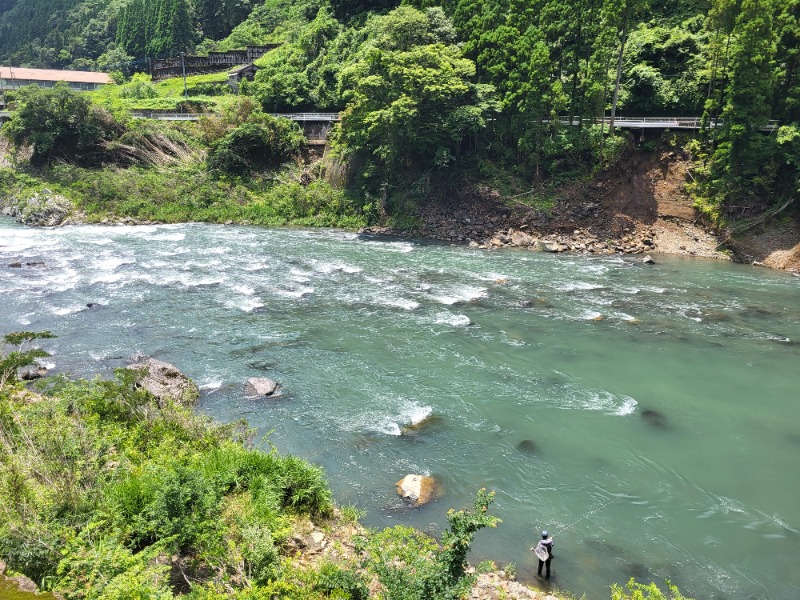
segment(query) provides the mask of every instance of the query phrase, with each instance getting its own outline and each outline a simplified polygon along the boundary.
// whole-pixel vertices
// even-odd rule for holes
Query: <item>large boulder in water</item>
[[[268,378],[254,378],[248,378],[245,388],[246,392],[249,396],[269,397],[275,395],[279,387],[278,383]]]
[[[398,495],[415,507],[421,506],[441,497],[443,494],[442,486],[437,480],[430,476],[409,474],[396,483]]]
[[[148,392],[161,402],[169,398],[184,404],[193,404],[199,396],[199,388],[193,381],[181,373],[174,365],[149,357],[136,357],[137,362],[128,366],[129,369],[141,372],[141,377],[137,380],[136,385]]]

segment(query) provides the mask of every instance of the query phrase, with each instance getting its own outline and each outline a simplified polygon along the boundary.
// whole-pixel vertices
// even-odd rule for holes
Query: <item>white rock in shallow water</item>
[[[414,506],[421,506],[442,496],[442,489],[441,485],[437,480],[430,476],[409,474],[396,483],[398,494]]]
[[[645,264],[655,264],[655,260],[649,255],[645,255],[647,256],[643,257],[642,262]]]
[[[259,396],[270,396],[274,395],[278,388],[278,384],[274,381],[268,378],[248,378],[246,385],[246,390],[248,395]]]

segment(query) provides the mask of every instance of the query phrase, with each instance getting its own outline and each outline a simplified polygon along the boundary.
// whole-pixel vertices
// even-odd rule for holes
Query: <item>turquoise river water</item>
[[[365,524],[377,527],[406,523],[438,535],[449,507],[467,507],[480,487],[497,490],[493,511],[504,523],[478,534],[471,559],[515,563],[521,580],[536,580],[531,547],[544,527],[556,536],[551,585],[594,599],[608,598],[611,582],[670,580],[696,598],[800,599],[800,417],[800,277],[724,262],[662,257],[650,268],[632,257],[586,257],[515,251],[486,251],[408,241],[370,238],[335,230],[266,229],[192,224],[169,226],[79,226],[50,230],[27,228],[0,218],[0,332],[52,329],[50,369],[82,376],[107,375],[134,353],[146,353],[175,364],[202,386],[199,410],[224,422],[245,418],[282,451],[302,456],[325,468],[338,502],[366,509]],[[446,497],[422,509],[409,509],[396,497],[394,483],[408,473],[428,473],[443,481]],[[245,397],[243,383],[249,376],[269,376],[283,385],[279,399],[255,400]],[[430,414],[431,420],[412,435],[400,435],[403,427]]]

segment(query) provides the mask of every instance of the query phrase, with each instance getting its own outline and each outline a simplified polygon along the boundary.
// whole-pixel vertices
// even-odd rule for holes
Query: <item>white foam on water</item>
[[[409,401],[404,407],[398,416],[399,421],[407,425],[416,425],[428,418],[433,414],[433,408],[428,405],[421,405],[414,401]]]
[[[259,308],[264,308],[264,303],[256,296],[240,296],[238,297],[227,297],[224,303],[227,307],[238,309],[244,312],[249,313]]]
[[[452,327],[465,327],[471,325],[471,320],[466,315],[460,314],[454,314],[446,311],[435,314],[435,324],[454,326]]]
[[[314,293],[315,288],[311,287],[300,287],[296,289],[279,289],[274,292],[278,295],[289,298],[302,298],[310,295]]]
[[[247,285],[243,284],[234,284],[230,286],[232,290],[236,292],[244,295],[251,296],[255,294],[255,290],[251,287]]]
[[[9,253],[19,253],[31,249],[35,249],[40,250],[44,248],[50,248],[58,245],[57,240],[41,239],[32,236],[20,236],[15,234],[15,237],[10,240],[7,239],[0,242],[0,250]]]
[[[68,268],[60,272],[48,277],[45,277],[42,283],[52,291],[62,292],[71,290],[75,288],[80,278],[79,277],[77,271]]]
[[[241,265],[239,268],[245,271],[251,272],[263,270],[268,268],[268,263],[261,261],[257,261]]]
[[[557,387],[556,397],[551,398],[549,403],[557,408],[567,410],[579,410],[603,412],[608,415],[619,416],[626,416],[635,412],[638,402],[630,396],[617,396],[605,390],[594,390],[581,388],[570,384]]]
[[[217,380],[209,380],[202,383],[198,386],[201,390],[214,391],[219,390],[223,384],[222,380],[215,379]]]
[[[346,418],[341,423],[343,428],[350,430],[370,431],[392,436],[400,436],[404,427],[417,424],[429,417],[433,412],[432,406],[423,405],[414,400],[384,398],[382,404],[386,406],[399,405],[399,411],[394,414],[376,414],[372,411],[363,413],[353,418]]]
[[[148,225],[114,225],[111,229],[115,234],[122,235],[143,235],[155,233],[159,230],[156,226]]]
[[[623,403],[615,410],[613,410],[610,414],[621,416],[629,415],[635,412],[638,402],[634,398],[627,396],[622,396]]]
[[[389,277],[385,278],[381,277],[367,275],[363,278],[366,282],[374,284],[384,284],[393,281],[393,278]]]
[[[88,239],[84,241],[90,244],[103,246],[115,243],[111,238],[100,238],[98,239]]]
[[[436,294],[431,297],[440,304],[449,305],[453,305],[459,303],[470,302],[479,300],[488,296],[488,292],[487,288],[470,286],[459,286],[446,291],[441,294]]]
[[[150,239],[157,241],[183,241],[186,237],[186,233],[177,232],[172,233],[160,233],[150,236]]]
[[[294,268],[290,270],[290,279],[295,282],[300,283],[307,283],[311,281],[311,273],[297,269],[298,268]]]
[[[605,286],[598,284],[581,281],[571,282],[553,286],[556,291],[566,292],[579,291],[586,291],[599,289],[603,289]]]
[[[75,313],[80,312],[88,308],[83,304],[81,305],[74,305],[66,307],[55,307],[51,309],[52,313],[59,316],[64,316]]]
[[[193,252],[188,248],[182,247],[178,247],[170,250],[160,250],[156,252],[159,256],[163,256],[168,257],[181,255]],[[210,253],[210,249],[205,249],[203,253]]]
[[[114,271],[119,267],[126,264],[135,264],[137,259],[131,258],[115,256],[107,256],[100,259],[93,264],[93,267],[103,270],[110,271]]]
[[[314,260],[311,266],[316,271],[323,274],[328,274],[336,272],[341,272],[349,274],[354,274],[363,271],[360,267],[341,262],[330,262]]]
[[[400,308],[404,310],[414,310],[420,307],[420,303],[414,300],[400,297],[389,297],[381,296],[376,298],[376,302],[381,305],[397,308]]]
[[[377,247],[378,249],[390,252],[403,253],[411,253],[414,249],[414,245],[408,242],[397,242],[373,240],[366,240],[362,242],[366,245]]]
[[[121,273],[109,273],[95,277],[90,280],[90,283],[94,284],[97,283],[117,283],[125,276]]]

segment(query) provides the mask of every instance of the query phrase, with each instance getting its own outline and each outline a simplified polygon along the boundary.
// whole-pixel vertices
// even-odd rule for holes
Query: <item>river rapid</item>
[[[478,532],[471,561],[515,562],[520,580],[536,580],[532,547],[544,527],[556,536],[551,585],[594,599],[608,598],[611,582],[670,580],[697,599],[800,598],[800,479],[797,472],[800,453],[800,277],[731,263],[656,255],[657,265],[645,266],[635,257],[554,255],[517,250],[489,251],[363,236],[336,230],[267,229],[193,224],[154,226],[76,226],[50,230],[26,228],[2,217],[0,221],[0,332],[51,329],[59,338],[47,342],[53,372],[108,376],[134,353],[145,353],[175,364],[202,387],[198,410],[221,421],[246,420],[282,452],[296,454],[324,467],[338,502],[366,510],[365,524],[376,527],[404,524],[440,534],[448,507],[468,507],[481,486],[497,491],[492,511],[504,521],[497,529]],[[396,497],[394,483],[408,473],[428,473],[443,481],[446,497],[422,509],[409,509]],[[279,380],[283,394],[275,400],[246,399],[243,382],[254,375]],[[409,435],[400,435],[405,426],[430,415],[429,422]]]

